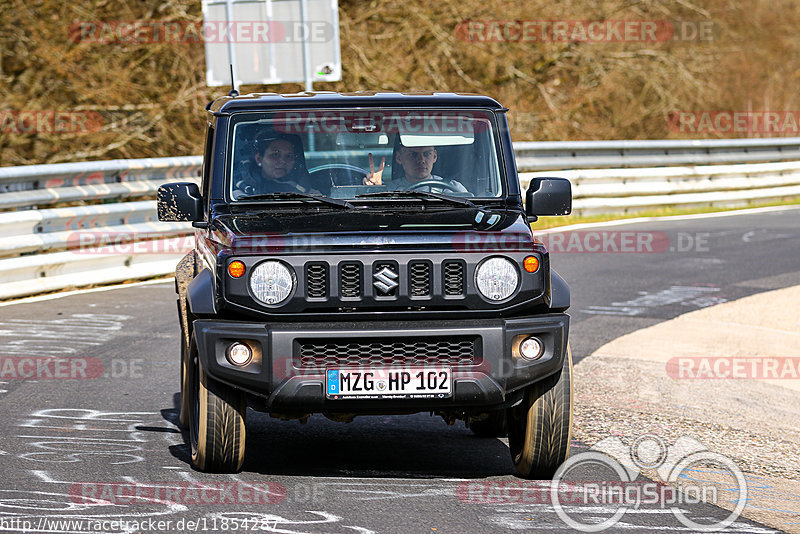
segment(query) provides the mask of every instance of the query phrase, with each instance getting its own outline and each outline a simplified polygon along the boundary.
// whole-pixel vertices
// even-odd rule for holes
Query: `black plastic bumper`
[[[299,323],[266,323],[210,320],[203,319],[194,321],[194,332],[200,361],[207,374],[214,379],[243,390],[262,399],[257,406],[274,412],[373,412],[411,410],[415,411],[498,407],[508,403],[515,392],[560,370],[567,350],[569,315],[557,313],[520,318],[467,321],[425,321]],[[298,359],[298,340],[342,341],[359,338],[430,338],[436,336],[474,336],[481,356],[472,365],[452,365],[453,392],[451,397],[432,399],[332,399],[325,397],[325,368],[306,369]],[[543,341],[544,351],[540,359],[529,361],[512,354],[514,344],[527,335],[535,335]],[[236,367],[227,360],[226,351],[232,342],[244,342],[253,348],[253,359],[246,367]]]

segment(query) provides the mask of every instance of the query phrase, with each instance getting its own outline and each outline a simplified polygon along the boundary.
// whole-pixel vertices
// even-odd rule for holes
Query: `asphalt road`
[[[573,330],[570,336],[576,362],[588,355],[605,343],[622,335],[696,309],[744,297],[761,292],[800,284],[800,208],[721,217],[695,216],[679,220],[657,221],[573,230],[579,238],[570,249],[570,236],[557,243],[562,253],[551,253],[553,266],[571,285]],[[605,238],[607,253],[574,252],[595,246]],[[640,253],[622,251],[626,238],[629,249],[637,249],[630,244],[641,240]],[[590,237],[590,233],[602,233],[599,239]]]
[[[241,474],[209,475],[193,471],[177,420],[179,338],[172,281],[0,307],[0,354],[3,358],[0,400],[5,415],[0,422],[0,530],[19,532],[147,532],[151,531],[383,533],[430,532],[443,533],[571,530],[530,484],[525,498],[488,498],[489,490],[519,485],[504,440],[475,438],[460,422],[452,427],[426,414],[401,417],[362,417],[349,424],[335,423],[316,415],[306,423],[279,421],[255,412],[248,412],[247,459]],[[800,208],[732,216],[630,224],[587,229],[550,240],[554,266],[570,283],[573,297],[571,341],[576,362],[615,337],[696,309],[759,292],[800,284]],[[689,531],[667,510],[645,507],[628,513],[615,528],[634,532]],[[691,517],[722,517],[728,513],[701,503],[684,507]],[[729,531],[766,532],[771,530],[740,518]],[[76,368],[56,368],[44,360],[58,355],[76,359]],[[17,366],[23,356],[36,359],[36,369]],[[573,509],[573,515],[598,516],[597,510]],[[642,246],[629,253],[630,238]]]

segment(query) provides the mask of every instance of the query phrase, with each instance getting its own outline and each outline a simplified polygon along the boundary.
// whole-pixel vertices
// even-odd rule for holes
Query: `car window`
[[[505,194],[504,181],[499,160],[494,117],[492,113],[479,110],[431,110],[384,109],[363,111],[337,110],[248,113],[235,113],[231,120],[227,189],[230,198],[235,200],[254,194],[284,192],[319,193],[337,198],[353,199],[357,196],[374,192],[414,189],[461,197],[497,198]],[[373,170],[382,175],[376,180]]]

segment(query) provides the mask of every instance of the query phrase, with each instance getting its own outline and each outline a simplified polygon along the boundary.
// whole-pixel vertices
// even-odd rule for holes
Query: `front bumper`
[[[200,363],[209,376],[218,381],[248,392],[256,398],[255,407],[269,411],[306,413],[315,412],[377,413],[406,410],[414,411],[500,407],[515,399],[524,387],[560,371],[567,350],[569,315],[558,313],[519,318],[464,321],[424,321],[296,323],[265,323],[200,319],[193,322]],[[325,365],[309,366],[301,356],[301,344],[315,342],[347,345],[350,341],[362,339],[385,340],[411,343],[444,338],[474,339],[474,361],[448,364],[452,369],[453,395],[442,399],[328,399],[325,394]],[[528,361],[514,355],[514,346],[527,335],[535,335],[544,342],[544,352],[538,360]],[[226,351],[230,343],[246,342],[253,350],[253,359],[246,367],[236,367],[227,360]],[[360,367],[375,367],[366,363]]]

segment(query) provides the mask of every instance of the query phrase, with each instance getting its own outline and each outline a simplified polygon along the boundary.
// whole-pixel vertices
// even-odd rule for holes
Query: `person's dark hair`
[[[302,141],[298,135],[276,132],[273,130],[266,129],[258,132],[255,137],[253,143],[253,163],[256,154],[263,156],[264,152],[274,141],[281,140],[289,142],[293,147],[295,155],[295,160],[293,168],[286,176],[295,181],[301,180],[308,176],[304,154],[304,150]]]

